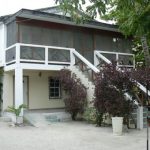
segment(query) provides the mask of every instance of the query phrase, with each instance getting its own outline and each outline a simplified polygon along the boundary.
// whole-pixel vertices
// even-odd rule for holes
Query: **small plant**
[[[22,105],[19,105],[16,109],[15,106],[8,106],[7,112],[8,111],[9,112],[13,112],[11,113],[15,114],[16,118],[16,124],[18,124],[18,120],[17,122],[19,116],[20,116],[21,111],[23,108],[27,108],[28,107],[24,104],[20,104]]]
[[[93,107],[88,107],[90,108],[86,108],[84,113],[83,116],[84,120],[85,120],[90,123],[96,123],[96,109]]]
[[[84,111],[84,110],[86,103],[86,95],[87,97],[86,89],[82,83],[81,83],[80,79],[77,78],[75,74],[71,74],[71,71],[70,71],[66,69],[62,69],[60,72],[60,79],[62,87],[66,92],[68,94],[67,98],[64,99],[65,104],[66,108],[66,111],[70,113],[72,117],[72,120],[76,120],[77,114],[80,113],[82,114]]]

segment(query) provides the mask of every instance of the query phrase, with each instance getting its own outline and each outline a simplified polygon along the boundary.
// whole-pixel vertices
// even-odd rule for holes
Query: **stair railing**
[[[111,61],[108,59],[98,51],[95,51],[95,55],[97,55],[94,57],[98,57],[106,63],[109,64],[111,64]],[[146,87],[145,87],[137,81],[136,82],[137,84],[139,89],[145,93],[147,93],[147,91]],[[150,91],[148,91],[148,95],[150,96]],[[95,63],[98,65],[99,65],[98,62]],[[96,59],[96,61],[97,61],[100,59]]]
[[[86,72],[88,73],[88,77],[90,81],[91,80],[93,81],[95,78],[95,74],[99,72],[99,69],[98,69],[90,62],[79,53],[74,49],[73,48],[71,52],[72,52],[71,58],[72,62],[71,60],[71,65],[74,66],[74,65],[78,66],[78,67],[82,72]]]

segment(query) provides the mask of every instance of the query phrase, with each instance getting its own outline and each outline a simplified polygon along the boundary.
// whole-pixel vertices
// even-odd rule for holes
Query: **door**
[[[28,78],[29,77],[25,76],[23,78],[23,100],[24,104],[28,107]]]

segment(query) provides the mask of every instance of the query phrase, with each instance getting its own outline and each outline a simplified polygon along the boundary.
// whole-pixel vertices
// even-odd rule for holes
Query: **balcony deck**
[[[35,69],[54,70],[59,70],[66,66],[70,66],[72,62],[71,61],[72,50],[75,50],[71,48],[59,47],[51,46],[35,45],[29,44],[17,43],[9,47],[5,50],[5,57],[4,64],[5,68],[8,68],[5,70],[8,70],[17,64],[20,64],[25,69]]]

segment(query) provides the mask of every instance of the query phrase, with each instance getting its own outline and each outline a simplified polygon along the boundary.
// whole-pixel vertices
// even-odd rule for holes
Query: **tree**
[[[144,53],[145,61],[146,66],[150,66],[150,56],[147,42],[147,38],[150,39],[150,28],[149,30],[150,24],[150,1],[148,0],[89,0],[90,4],[87,0],[56,0],[60,5],[63,10],[63,11],[68,12],[70,13],[72,17],[76,20],[81,20],[88,19],[90,18],[86,16],[90,16],[91,18],[95,18],[98,16],[107,20],[111,20],[115,21],[117,25],[118,25],[121,32],[126,36],[132,36],[139,37],[141,40],[142,45]],[[80,11],[80,12],[85,15],[78,15],[78,11]],[[86,7],[87,3],[89,4],[88,7],[87,5]]]

